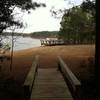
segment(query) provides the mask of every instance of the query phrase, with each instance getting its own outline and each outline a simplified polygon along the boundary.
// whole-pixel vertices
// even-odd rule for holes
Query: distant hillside
[[[58,31],[39,31],[39,32],[25,33],[16,33],[18,32],[14,33],[13,34],[14,36],[22,36],[26,37],[39,38],[45,38],[50,37],[48,38],[53,37],[57,37],[58,35]],[[3,33],[0,34],[6,36],[11,36],[12,34],[12,33],[10,32],[5,32]]]
[[[30,33],[30,36],[36,38],[45,38],[50,37],[48,38],[53,37],[57,37],[58,35],[58,31],[39,31],[41,32],[36,32]]]
[[[0,33],[0,35],[9,36],[11,36],[13,34],[10,32],[2,32],[4,33]],[[14,32],[13,35],[15,36],[23,36],[23,33],[19,33],[15,32],[17,33]],[[25,33],[24,32],[24,34],[25,34]]]

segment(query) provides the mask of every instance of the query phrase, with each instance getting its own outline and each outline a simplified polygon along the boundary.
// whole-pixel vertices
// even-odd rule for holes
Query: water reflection
[[[29,37],[16,36],[15,35],[13,39],[14,43],[14,50],[18,50],[30,48],[34,47],[38,47],[41,46],[40,40],[38,39],[31,38]],[[11,42],[12,40],[11,36],[5,36],[7,37],[2,37],[2,42],[5,44],[9,43],[9,44],[13,43]]]

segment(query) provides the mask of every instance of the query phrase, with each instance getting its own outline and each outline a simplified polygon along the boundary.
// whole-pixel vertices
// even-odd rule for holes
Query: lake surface
[[[29,49],[27,48],[37,47],[41,46],[40,40],[38,39],[36,39],[28,37],[14,36],[14,52],[16,50]],[[9,43],[11,44],[12,39],[11,36],[6,36],[8,37],[3,37],[3,42],[4,44]]]

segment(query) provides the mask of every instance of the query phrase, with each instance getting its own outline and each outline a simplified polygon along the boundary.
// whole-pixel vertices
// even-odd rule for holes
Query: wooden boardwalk
[[[46,69],[38,68],[38,71],[37,71],[34,83],[32,90],[32,91],[31,95],[30,100],[73,100],[73,99],[70,92],[69,91],[69,90],[66,84],[62,75],[59,70],[56,69],[58,68],[52,68]]]

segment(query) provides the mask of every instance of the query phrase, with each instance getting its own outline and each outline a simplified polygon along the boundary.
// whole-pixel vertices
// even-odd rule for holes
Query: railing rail
[[[39,56],[36,56],[29,71],[29,72],[26,77],[24,84],[24,98],[25,100],[29,100],[32,90],[35,78],[35,76],[37,71],[38,65]]]
[[[71,92],[74,99],[75,100],[81,100],[80,91],[81,87],[81,83],[80,82],[77,78],[68,67],[66,63],[65,65],[65,63],[59,55],[58,58],[58,65],[59,69],[62,73],[67,84]]]

